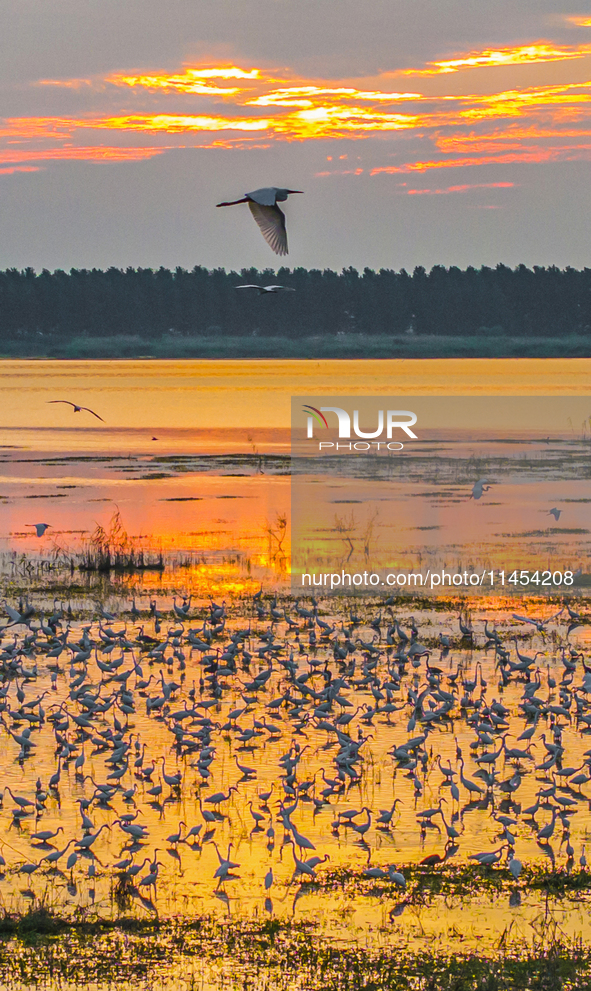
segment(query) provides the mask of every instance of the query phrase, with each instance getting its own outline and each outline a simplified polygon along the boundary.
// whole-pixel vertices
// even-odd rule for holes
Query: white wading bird
[[[303,191],[272,187],[266,187],[248,193],[240,200],[218,203],[217,207],[248,203],[249,208],[265,239],[275,253],[279,255],[286,255],[288,252],[285,216],[277,204],[286,200],[289,194],[296,193],[302,193]]]
[[[78,413],[82,411],[87,411],[97,418],[102,422],[106,422],[98,414],[89,408],[79,406],[72,402],[63,400],[56,400],[54,401],[48,401],[48,404],[54,404],[58,403],[65,404],[72,406],[75,413]]]
[[[259,294],[266,294],[275,293],[280,290],[287,291],[296,291],[294,288],[277,285],[260,286],[253,284],[246,284],[244,285],[236,286],[235,289],[257,289]]]
[[[488,484],[486,479],[480,479],[474,484],[470,498],[477,500],[479,500],[485,492],[487,492],[491,486]]]
[[[46,530],[52,525],[45,523],[39,523],[35,524],[26,524],[26,526],[30,526],[35,527],[37,537],[42,537]]]

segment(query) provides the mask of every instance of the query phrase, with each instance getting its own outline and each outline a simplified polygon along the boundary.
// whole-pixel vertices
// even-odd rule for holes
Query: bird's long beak
[[[292,194],[297,193],[303,194],[304,191],[297,190],[293,190],[289,189],[288,191],[287,189],[288,194]]]

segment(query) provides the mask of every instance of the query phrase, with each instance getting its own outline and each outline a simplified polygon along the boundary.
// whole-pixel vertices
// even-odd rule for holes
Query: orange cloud
[[[84,87],[91,87],[94,85],[94,81],[89,78],[75,78],[66,80],[52,79],[44,79],[38,80],[33,84],[36,86],[44,86],[71,89],[80,89]]]
[[[11,174],[25,172],[37,172],[41,170],[38,166],[13,166],[9,167],[0,167],[0,174]]]
[[[416,115],[398,114],[386,114],[376,109],[368,110],[359,107],[337,104],[316,106],[311,109],[300,110],[283,118],[274,118],[269,124],[275,132],[294,139],[338,137],[344,135],[360,136],[365,133],[414,129],[419,125],[420,120]]]
[[[403,173],[428,171],[432,169],[470,167],[493,164],[528,163],[538,163],[550,161],[569,161],[579,158],[584,158],[588,160],[591,156],[591,144],[553,148],[539,148],[510,154],[466,157],[459,159],[420,161],[397,166],[376,167],[369,172],[371,177],[382,173],[399,174]],[[583,151],[585,154],[576,154]]]
[[[428,63],[428,67],[421,70],[410,69],[402,71],[404,75],[433,75],[453,73],[463,69],[517,65],[578,59],[591,54],[591,46],[569,46],[555,47],[544,42],[537,42],[532,45],[501,49],[472,52],[455,59]]]
[[[444,188],[434,189],[405,189],[406,195],[443,195],[457,193],[461,193],[477,189],[506,188],[513,188],[515,184],[511,182],[498,182],[494,183],[485,183],[457,185]]]
[[[104,162],[138,161],[150,158],[170,149],[166,147],[123,147],[101,146],[96,147],[80,146],[73,147],[48,148],[33,150],[5,149],[0,151],[0,163],[51,160],[74,160]]]
[[[350,170],[341,170],[323,171],[315,173],[315,177],[324,177],[336,175],[359,175],[363,174],[365,170],[361,168]]]
[[[172,133],[194,131],[238,130],[251,131],[265,130],[272,126],[272,121],[264,119],[232,118],[184,115],[158,114],[154,115],[133,115],[100,119],[84,120],[77,122],[77,126],[120,130],[161,131]]]
[[[591,137],[591,129],[547,128],[533,126],[527,127],[511,126],[504,130],[496,130],[488,134],[469,133],[465,134],[458,133],[445,135],[441,133],[435,137],[435,143],[441,151],[458,153],[463,152],[488,151],[506,151],[512,149],[527,148],[530,140],[551,139],[558,138],[562,141],[567,138],[573,138],[578,140],[585,137]]]
[[[260,73],[258,69],[246,70],[233,66],[222,68],[198,68],[188,67],[183,73],[175,74],[162,73],[129,75],[116,73],[107,77],[106,82],[116,86],[152,90],[175,91],[180,93],[229,97],[234,96],[245,91],[244,87],[233,86],[221,87],[204,81],[209,79],[234,80],[258,80]]]
[[[68,158],[95,161],[135,161],[182,147],[241,149],[267,146],[278,141],[390,139],[392,145],[397,136],[412,136],[413,142],[398,142],[395,146],[402,162],[372,171],[399,172],[479,165],[587,158],[591,128],[591,81],[574,82],[568,63],[591,56],[591,45],[568,46],[538,40],[530,45],[478,50],[402,72],[407,75],[441,77],[424,88],[438,92],[423,92],[420,84],[407,92],[394,90],[391,77],[402,74],[397,69],[366,80],[301,78],[286,71],[230,65],[185,65],[177,72],[154,70],[120,71],[95,79],[41,80],[39,85],[91,91],[93,112],[7,118],[0,122],[0,158],[10,163]],[[527,69],[519,70],[519,85],[501,90],[495,83],[499,74],[486,71],[499,67],[526,66],[546,62],[565,62],[548,85],[540,85],[540,69],[536,69],[535,85],[527,85]],[[446,77],[479,68],[478,85],[452,88]],[[145,135],[145,147],[136,147],[139,135]],[[103,146],[100,141],[107,134],[113,137]],[[129,91],[134,90],[132,112]],[[68,96],[61,95],[60,110]]]
[[[246,101],[248,105],[259,106],[291,106],[305,108],[314,107],[314,98],[321,96],[338,96],[341,100],[345,98],[358,99],[379,102],[394,102],[426,99],[419,93],[388,93],[376,91],[361,91],[351,87],[325,88],[314,86],[300,86],[280,89]]]

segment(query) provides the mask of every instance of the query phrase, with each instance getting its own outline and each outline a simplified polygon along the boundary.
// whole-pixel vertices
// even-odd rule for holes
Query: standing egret
[[[279,255],[286,255],[288,251],[285,215],[276,203],[285,201],[291,193],[300,193],[304,191],[273,187],[265,187],[246,194],[240,200],[218,203],[218,207],[248,203],[251,212],[265,239],[275,253]]]
[[[522,864],[519,860],[514,857],[512,857],[508,865],[509,869],[515,880],[519,879],[522,869]]]
[[[400,872],[396,870],[394,865],[390,865],[388,869],[388,876],[390,881],[391,881],[400,887],[405,888],[407,883],[404,875]]]

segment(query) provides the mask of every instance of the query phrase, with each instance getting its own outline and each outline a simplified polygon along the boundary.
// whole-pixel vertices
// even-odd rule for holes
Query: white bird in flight
[[[296,291],[294,288],[277,285],[260,286],[253,284],[246,284],[234,287],[237,289],[257,289],[259,294],[266,294],[275,293],[280,290],[287,291]]]
[[[248,203],[249,208],[265,239],[275,253],[279,255],[286,255],[288,252],[285,216],[277,204],[278,200],[283,203],[291,193],[300,193],[304,191],[273,187],[266,187],[248,193],[240,200],[218,203],[217,207]]]
[[[37,537],[42,537],[46,530],[52,525],[45,523],[38,523],[34,524],[26,524],[26,526],[30,526],[35,527]]]
[[[491,486],[488,484],[486,479],[480,479],[474,484],[470,498],[477,500],[479,500],[482,496]]]
[[[72,406],[75,413],[78,413],[82,411],[87,411],[97,418],[102,422],[106,422],[98,414],[91,409],[86,407],[79,406],[72,402],[63,400],[56,400],[52,401],[48,401],[48,404],[54,404],[58,403],[65,404]]]

